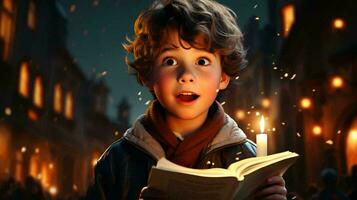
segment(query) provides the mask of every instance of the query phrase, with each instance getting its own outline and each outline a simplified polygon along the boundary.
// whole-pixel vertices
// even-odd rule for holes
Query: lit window
[[[3,0],[3,6],[8,12],[12,13],[13,11],[13,0]]]
[[[27,23],[29,28],[33,30],[35,29],[36,25],[36,7],[34,2],[32,1],[30,1],[29,6],[28,12]]]
[[[20,94],[25,97],[28,97],[29,93],[29,68],[28,63],[24,62],[23,62],[20,67],[19,82],[19,87],[18,89]]]
[[[16,151],[15,154],[15,180],[21,182],[23,179],[23,155],[20,151]]]
[[[60,84],[58,82],[56,85],[55,83],[54,90],[54,108],[55,112],[59,113],[62,112],[62,89]]]
[[[49,186],[50,173],[48,169],[48,164],[44,161],[42,161],[41,168],[41,183],[44,188],[48,188]]]
[[[352,123],[352,125],[349,131],[348,132],[346,144],[346,155],[348,171],[351,172],[352,166],[356,164],[357,162],[357,118],[355,118]]]
[[[39,156],[37,155],[31,155],[30,162],[29,171],[29,175],[31,175],[33,177],[37,177],[39,173]]]
[[[72,92],[68,92],[66,93],[65,102],[65,117],[68,119],[73,119],[73,97]]]
[[[12,36],[14,25],[14,17],[13,12],[14,8],[12,0],[3,0],[3,5],[4,9],[2,11],[1,9],[0,18],[0,37],[3,42],[4,46],[3,47],[3,55],[2,55],[5,60],[9,57],[12,40]]]
[[[34,88],[34,92],[33,101],[35,105],[41,108],[43,107],[43,88],[42,81],[41,77],[36,77],[35,82]]]
[[[288,35],[291,28],[295,20],[295,9],[293,5],[291,4],[287,4],[289,5],[285,5],[282,9],[282,22],[283,34],[285,38]]]

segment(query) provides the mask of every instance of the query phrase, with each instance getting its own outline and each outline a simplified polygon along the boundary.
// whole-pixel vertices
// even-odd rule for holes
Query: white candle
[[[264,127],[265,121],[264,123],[264,118],[262,115],[260,122],[260,133],[256,135],[257,152],[257,156],[266,156],[267,154],[267,134],[264,133]]]

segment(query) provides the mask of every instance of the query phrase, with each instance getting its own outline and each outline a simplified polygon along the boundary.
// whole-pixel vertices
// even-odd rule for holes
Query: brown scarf
[[[165,110],[156,99],[149,107],[146,113],[146,115],[142,122],[145,128],[162,146],[166,154],[166,158],[175,163],[183,166],[190,167],[194,167],[201,153],[213,139],[217,134],[223,125],[225,120],[223,108],[218,102],[214,102],[209,109],[208,115],[206,120],[202,126],[195,132],[185,137],[184,141],[180,141],[169,128],[165,122]]]

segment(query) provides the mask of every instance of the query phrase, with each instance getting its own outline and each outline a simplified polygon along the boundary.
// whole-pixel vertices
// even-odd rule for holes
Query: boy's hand
[[[286,200],[287,189],[285,187],[285,183],[284,179],[280,176],[275,176],[268,179],[267,180],[256,192],[255,197],[255,199],[264,200]]]
[[[163,192],[159,190],[154,189],[147,186],[143,188],[142,189],[139,198],[139,200],[155,200],[159,199],[160,200],[164,200],[168,199],[168,196]]]

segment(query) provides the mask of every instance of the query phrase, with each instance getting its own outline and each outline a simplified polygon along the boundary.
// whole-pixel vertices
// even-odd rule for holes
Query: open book
[[[201,169],[194,169],[185,167],[175,164],[164,158],[162,158],[158,161],[157,166],[152,167],[149,179],[148,186],[165,192],[169,195],[169,199],[193,199],[198,200],[209,199],[211,200],[250,199],[253,192],[261,185],[265,182],[267,178],[277,175],[283,175],[288,168],[294,163],[298,156],[296,153],[286,151],[284,152],[262,157],[255,157],[249,158],[233,163],[226,169],[221,168]]]

